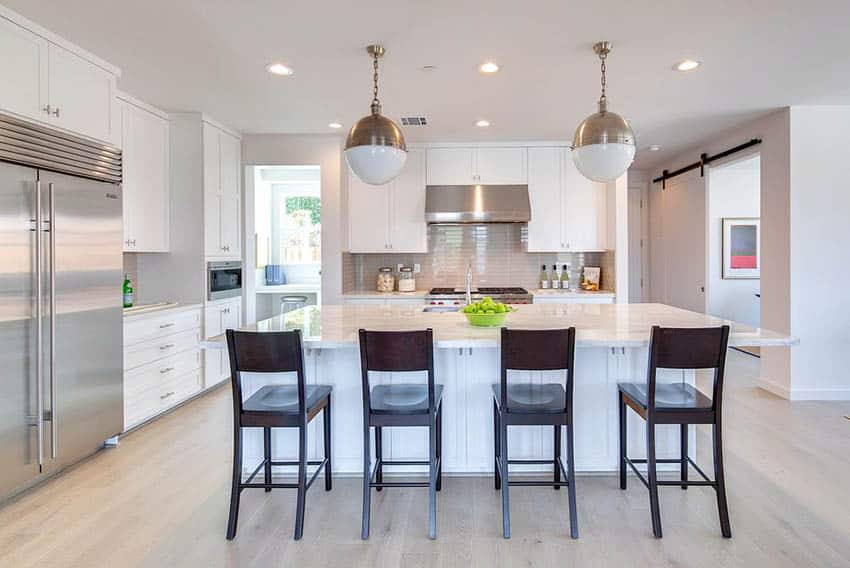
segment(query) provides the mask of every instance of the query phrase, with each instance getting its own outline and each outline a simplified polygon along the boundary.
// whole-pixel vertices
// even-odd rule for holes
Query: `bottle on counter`
[[[560,289],[560,276],[558,272],[557,265],[552,265],[551,280],[551,289]]]
[[[123,297],[123,307],[128,308],[132,307],[134,302],[134,290],[130,279],[128,274],[125,274],[125,276],[122,287]]]
[[[541,265],[541,271],[539,277],[539,284],[541,289],[548,289],[549,287],[550,281],[548,273],[546,269],[546,264]]]
[[[376,281],[376,291],[386,293],[393,292],[395,287],[395,278],[391,267],[380,267],[378,273]]]
[[[561,289],[565,290],[569,290],[569,274],[568,265],[564,264],[560,275],[560,285]]]
[[[404,266],[399,270],[398,283],[398,292],[414,292],[416,288],[415,279],[412,267]]]

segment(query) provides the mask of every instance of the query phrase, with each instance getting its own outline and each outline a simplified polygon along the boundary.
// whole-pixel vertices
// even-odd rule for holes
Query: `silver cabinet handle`
[[[58,118],[60,115],[60,108],[56,106],[52,112],[53,115]]]
[[[175,393],[175,391],[170,391],[160,396],[160,399],[163,400],[168,398],[174,395]]]
[[[159,349],[162,350],[166,350],[175,347],[175,344],[171,343],[169,344],[165,344],[160,346]]]
[[[51,114],[51,107],[48,103],[48,105],[45,105],[42,109],[45,113],[50,114]]]
[[[160,370],[161,375],[162,374],[165,374],[170,372],[174,370],[174,367],[167,367],[165,368]]]
[[[38,465],[43,465],[44,458],[43,451],[44,406],[43,395],[43,292],[43,283],[42,266],[43,262],[42,239],[42,214],[41,183],[37,180],[35,193],[35,262],[36,312],[36,402],[37,449]]]
[[[50,351],[50,404],[51,426],[51,458],[55,460],[57,456],[56,442],[57,438],[56,378],[56,247],[55,229],[56,225],[54,191],[54,183],[48,183],[49,238],[49,304],[50,308],[49,323]]]
[[[167,323],[159,325],[160,330],[161,329],[165,329],[171,327],[173,327],[175,324],[172,322],[168,323]]]

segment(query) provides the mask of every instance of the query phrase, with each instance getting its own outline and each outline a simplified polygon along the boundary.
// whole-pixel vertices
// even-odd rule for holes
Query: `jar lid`
[[[404,266],[400,268],[400,272],[408,273],[412,273],[413,272],[413,268],[408,266]]]
[[[380,267],[379,270],[379,272],[385,273],[386,272],[392,272],[392,268],[388,267]]]

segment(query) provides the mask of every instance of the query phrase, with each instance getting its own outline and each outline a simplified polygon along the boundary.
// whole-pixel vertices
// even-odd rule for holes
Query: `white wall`
[[[706,281],[706,302],[708,314],[758,327],[760,320],[760,303],[755,294],[760,292],[760,280],[722,279],[722,219],[738,217],[760,217],[760,157],[751,156],[724,165],[711,167],[707,173],[708,209],[707,232],[708,258],[708,277]]]
[[[342,180],[341,176],[343,156],[342,152],[343,138],[333,135],[262,135],[245,135],[242,141],[243,166],[266,165],[317,165],[321,166],[322,214],[322,298],[324,303],[337,304],[341,302],[342,271]],[[245,257],[249,263],[254,263],[254,224],[253,183],[248,183],[249,178],[246,174]],[[246,314],[251,317],[251,302],[246,302]],[[254,279],[253,271],[247,271],[246,279]]]

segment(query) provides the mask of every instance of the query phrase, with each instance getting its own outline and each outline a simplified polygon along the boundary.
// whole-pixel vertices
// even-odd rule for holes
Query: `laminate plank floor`
[[[244,491],[237,539],[225,541],[231,452],[230,391],[223,387],[124,437],[117,449],[106,450],[0,508],[0,566],[129,566],[468,567],[550,566],[567,567],[677,566],[712,567],[738,566],[805,567],[850,566],[850,420],[850,402],[800,402],[792,404],[756,388],[759,359],[730,350],[725,405],[726,466],[733,538],[727,541],[720,536],[714,492],[707,488],[661,488],[663,540],[652,539],[646,489],[633,477],[626,492],[619,491],[616,476],[580,476],[577,480],[580,540],[570,540],[566,490],[512,487],[512,540],[502,540],[500,498],[490,477],[445,477],[439,500],[438,540],[427,540],[426,489],[385,490],[373,495],[371,540],[359,540],[361,487],[359,479],[337,478],[330,494],[318,486],[308,493],[304,540],[293,542],[295,490]],[[700,462],[710,467],[710,430],[698,429]]]

